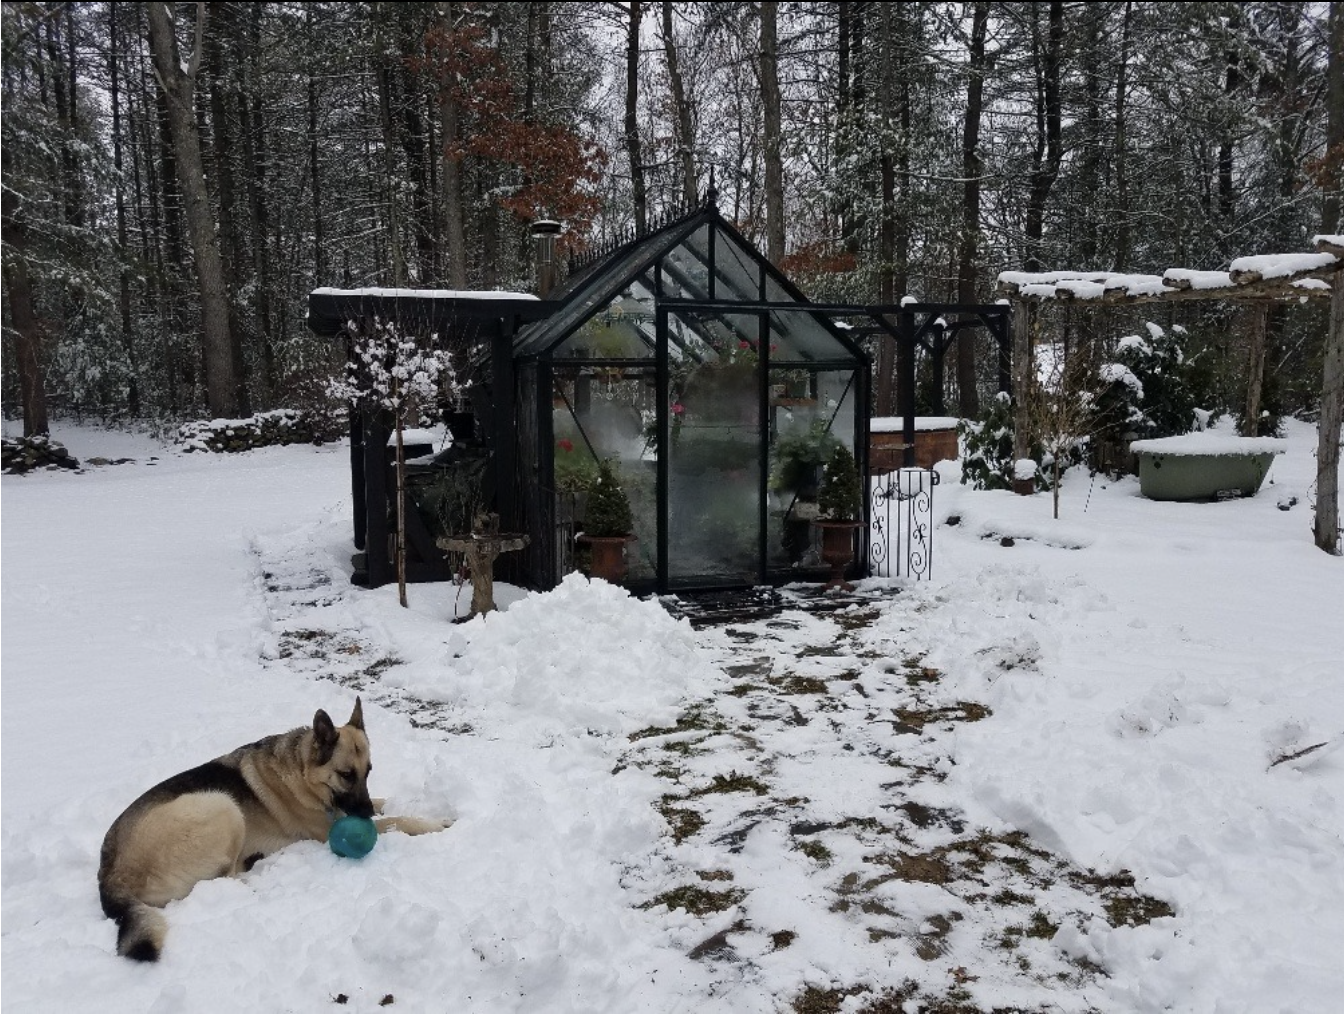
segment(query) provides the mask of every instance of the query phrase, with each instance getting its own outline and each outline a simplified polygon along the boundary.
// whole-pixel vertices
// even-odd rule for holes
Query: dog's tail
[[[167,921],[161,911],[134,898],[122,896],[109,890],[105,885],[100,884],[100,900],[104,913],[118,925],[117,954],[136,961],[153,962],[159,960],[167,930]]]

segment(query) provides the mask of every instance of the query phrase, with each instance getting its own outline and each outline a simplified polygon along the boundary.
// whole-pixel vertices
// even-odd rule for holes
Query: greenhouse
[[[414,447],[410,483],[416,508],[406,519],[411,580],[446,579],[454,568],[435,547],[439,538],[463,533],[479,507],[498,512],[503,530],[527,534],[528,547],[497,562],[500,579],[545,589],[588,563],[583,542],[589,489],[605,462],[630,501],[634,539],[626,546],[626,586],[637,592],[749,587],[825,577],[814,527],[820,467],[837,446],[850,450],[866,476],[869,368],[855,329],[813,304],[719,213],[711,196],[701,207],[574,264],[561,287],[539,299],[521,294],[324,289],[310,296],[310,328],[351,339],[364,320],[398,320],[457,353],[471,384],[464,404],[452,406],[453,448]],[[355,505],[356,579],[375,586],[391,579],[391,567],[381,551],[396,523],[389,510],[388,420],[366,411],[353,413],[351,439]],[[858,528],[855,572],[864,572],[866,528]]]
[[[522,330],[513,345],[522,528],[534,534],[528,566],[533,582],[549,587],[575,566],[573,534],[583,530],[585,492],[602,459],[612,462],[631,503],[636,541],[627,548],[628,586],[664,592],[711,587],[744,587],[801,579],[821,570],[811,536],[819,467],[829,449],[842,444],[863,460],[868,408],[866,356],[841,326],[809,308],[803,295],[721,216],[711,200],[691,214],[580,265],[551,300],[556,310]]]

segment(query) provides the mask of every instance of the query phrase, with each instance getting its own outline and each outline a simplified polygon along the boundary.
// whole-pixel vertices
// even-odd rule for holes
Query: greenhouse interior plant
[[[611,460],[601,460],[596,478],[589,487],[583,532],[576,539],[590,550],[590,575],[618,585],[625,580],[627,570],[626,551],[628,543],[634,540],[634,521],[629,499],[616,476]]]
[[[845,571],[855,560],[855,534],[862,525],[862,490],[854,454],[846,446],[838,445],[832,451],[825,467],[817,497],[818,517],[813,523],[822,533],[822,559],[832,570],[824,588],[831,589],[852,590],[853,586],[845,580]]]

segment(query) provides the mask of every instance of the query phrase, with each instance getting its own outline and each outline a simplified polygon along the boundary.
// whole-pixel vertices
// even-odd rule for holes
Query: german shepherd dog
[[[302,840],[325,841],[334,818],[343,814],[371,818],[381,811],[381,801],[370,798],[366,778],[373,767],[359,699],[346,726],[337,728],[324,710],[317,710],[311,727],[301,727],[248,744],[205,764],[172,777],[142,794],[113,822],[102,843],[98,881],[102,910],[118,924],[117,953],[138,961],[158,960],[168,925],[159,907],[185,897],[199,880],[240,874],[268,853]],[[400,817],[380,817],[374,821],[379,831],[398,830],[411,835],[443,830],[450,822]]]

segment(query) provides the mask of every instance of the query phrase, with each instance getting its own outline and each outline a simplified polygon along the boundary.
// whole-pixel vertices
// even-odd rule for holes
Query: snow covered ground
[[[411,586],[411,609],[397,608],[395,590],[349,587],[349,483],[345,448],[287,447],[232,456],[185,455],[137,436],[70,427],[55,431],[76,456],[135,461],[2,479],[2,761],[3,1010],[21,1012],[374,1011],[1046,1011],[1337,1012],[1344,976],[1344,563],[1311,545],[1315,429],[1290,421],[1286,447],[1256,498],[1212,504],[1157,503],[1140,498],[1136,481],[1067,476],[1057,522],[1048,497],[969,491],[943,463],[932,581],[866,582],[864,601],[829,613],[804,596],[778,617],[699,629],[613,587],[575,577],[545,596],[501,588],[506,611],[456,626],[446,620],[471,597],[449,586]],[[455,817],[450,831],[415,839],[389,833],[364,861],[339,860],[318,842],[287,848],[236,880],[207,882],[170,908],[164,960],[149,968],[118,959],[94,889],[100,838],[122,808],[155,781],[264,735],[308,723],[319,706],[341,721],[360,692],[377,763],[371,786],[397,812]]]

